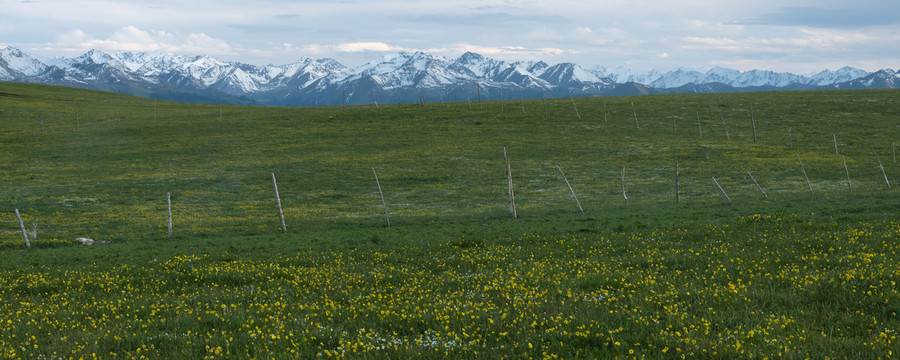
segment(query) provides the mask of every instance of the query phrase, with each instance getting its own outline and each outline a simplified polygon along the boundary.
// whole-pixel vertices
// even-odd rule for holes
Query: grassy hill
[[[6,220],[0,221],[0,318],[10,319],[0,334],[0,351],[7,357],[312,357],[506,357],[809,357],[890,358],[900,321],[897,203],[897,167],[893,149],[900,131],[898,90],[778,92],[565,99],[306,108],[220,106],[171,103],[98,92],[0,82],[0,208]],[[509,216],[504,146],[510,159],[518,219]],[[277,177],[287,231],[280,231],[270,173]],[[166,237],[166,193],[171,193],[175,238]],[[37,230],[27,250],[13,209],[19,209],[28,231]],[[387,229],[373,167],[383,190],[392,227]],[[72,244],[78,236],[112,243],[88,248]],[[557,166],[562,169],[585,211],[580,212]],[[622,195],[622,168],[628,203]],[[679,174],[676,203],[675,161]]]

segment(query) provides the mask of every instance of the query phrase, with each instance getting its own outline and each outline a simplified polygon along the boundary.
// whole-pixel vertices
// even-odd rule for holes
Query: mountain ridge
[[[842,89],[900,87],[900,75],[890,68],[873,72],[847,67],[806,75],[760,70],[741,71],[719,67],[705,71],[683,68],[666,71],[655,70],[636,72],[620,67],[611,70],[602,66],[587,68],[568,62],[551,65],[543,61],[524,61],[508,62],[494,59],[469,51],[454,60],[417,51],[388,54],[363,65],[350,68],[331,58],[315,59],[304,57],[290,64],[260,66],[217,59],[206,55],[188,56],[165,52],[108,52],[92,50],[74,58],[60,57],[40,59],[13,47],[0,48],[0,81],[28,82],[103,90],[176,101],[246,103],[253,100],[256,104],[300,106],[352,104],[370,104],[374,102],[418,102],[421,97],[459,100],[460,88],[468,98],[478,93],[486,99],[498,99],[504,91],[528,98],[574,96],[609,96],[688,92],[715,92],[758,91],[762,89]]]

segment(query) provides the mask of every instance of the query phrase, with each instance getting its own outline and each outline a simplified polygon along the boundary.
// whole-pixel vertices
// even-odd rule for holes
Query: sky
[[[466,0],[442,1],[384,0],[287,1],[283,0],[165,0],[159,1],[137,0],[0,0],[0,47],[13,46],[35,56],[76,56],[92,49],[107,51],[165,51],[188,55],[202,55],[259,65],[292,63],[302,58],[332,58],[348,66],[358,66],[391,53],[420,51],[453,59],[469,50],[501,61],[542,60],[551,64],[571,62],[587,67],[670,70],[676,68],[706,69],[719,66],[745,71],[755,69],[808,73],[851,66],[869,71],[900,68],[900,3],[896,0],[600,0]]]

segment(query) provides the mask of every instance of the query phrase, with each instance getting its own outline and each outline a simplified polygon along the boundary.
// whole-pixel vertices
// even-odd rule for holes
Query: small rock
[[[80,237],[75,239],[74,242],[84,245],[91,245],[95,243],[95,242],[93,239]]]

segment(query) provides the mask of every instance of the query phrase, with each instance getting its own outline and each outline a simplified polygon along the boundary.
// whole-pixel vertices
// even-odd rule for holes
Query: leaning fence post
[[[719,189],[729,202],[731,201],[728,195],[727,194],[714,177],[712,177],[712,179]]]
[[[752,104],[751,104],[749,108],[750,108],[750,114],[752,127],[753,135],[753,140],[754,144],[757,140],[756,131],[755,121],[753,113]]]
[[[836,155],[839,155],[838,148],[836,140],[836,134],[833,133],[833,143]]]
[[[575,103],[574,98],[571,92],[570,93],[570,98],[578,120],[582,120],[582,119],[577,109],[577,107]]]
[[[286,232],[286,227],[282,207],[275,176],[273,171],[271,174],[275,196],[278,213],[280,221],[282,231]]]
[[[626,191],[625,180],[625,176],[626,166],[623,166],[621,177],[622,193],[623,196],[625,200],[626,206],[626,208],[629,204],[629,201],[627,197]]]
[[[372,169],[381,198],[383,205],[387,226],[389,229],[390,225],[388,211],[381,187],[379,181],[377,177],[377,173],[374,167]]]
[[[800,168],[804,176],[804,178],[808,186],[810,193],[812,194],[813,191],[812,190],[811,184],[806,173],[799,156],[799,153],[796,153],[797,157]]]
[[[636,128],[639,129],[640,129],[637,116],[636,117],[636,112],[633,101],[632,100],[631,105],[633,112],[634,119],[636,124]]]
[[[515,206],[514,191],[512,178],[511,173],[511,168],[509,159],[507,155],[506,148],[503,148],[506,167],[507,178],[508,182],[508,198],[510,209],[511,214],[513,218],[517,218],[517,215]]]
[[[168,191],[166,195],[167,205],[167,211],[168,217],[167,215],[168,234],[168,238],[172,238],[173,236],[173,225],[172,216],[171,199],[170,194]]]
[[[747,173],[750,177],[753,182],[761,192],[764,196],[767,200],[768,198],[768,196],[767,195],[755,179],[749,171]]]
[[[583,215],[584,213],[583,209],[572,187],[568,181],[565,175],[559,166],[560,165],[556,165],[556,166],[563,177],[578,206]]]
[[[850,191],[852,191],[852,186],[850,178],[849,173],[844,155],[840,155],[842,156],[843,167],[844,167],[847,180],[847,183]]]
[[[883,166],[880,160],[880,159],[874,149],[873,150],[873,154],[875,155],[877,162],[878,160],[879,167],[884,177],[886,183],[889,189],[891,187],[887,177]]]
[[[675,164],[675,195],[676,203],[680,203],[679,184],[679,169],[678,162],[676,159]]]
[[[31,246],[27,235],[26,229],[25,229],[23,221],[21,217],[18,209],[14,209],[22,232],[25,242],[26,246],[29,247]]]

